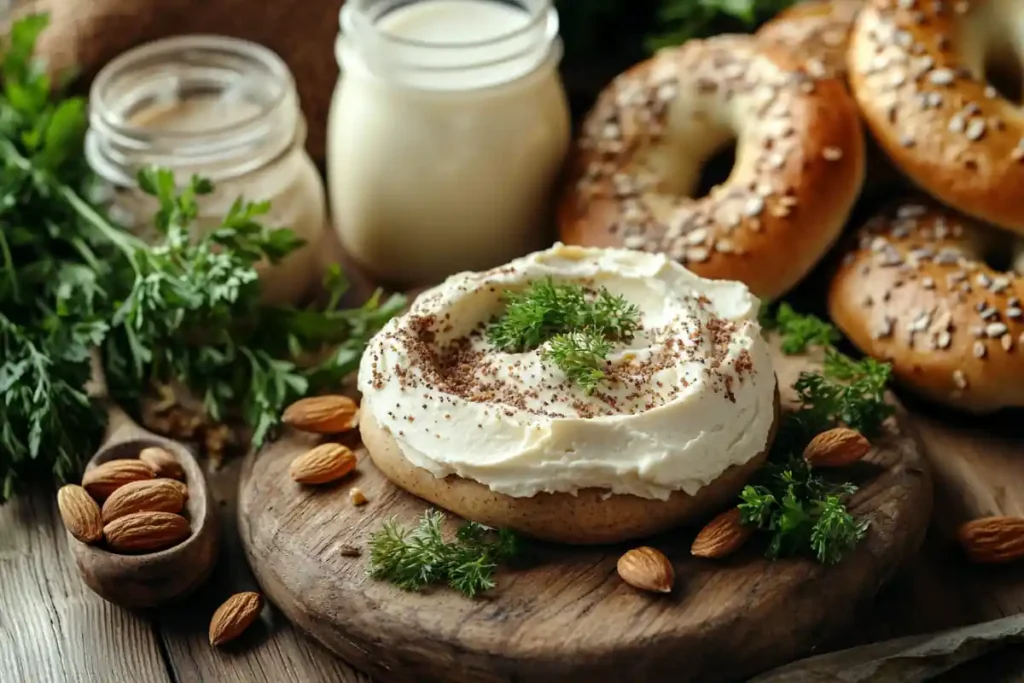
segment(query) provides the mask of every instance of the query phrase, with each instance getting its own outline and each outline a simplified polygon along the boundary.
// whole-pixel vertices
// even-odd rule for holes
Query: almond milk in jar
[[[490,0],[349,0],[341,10],[341,33],[335,50],[342,71],[333,99],[328,135],[328,190],[334,225],[347,252],[378,279],[407,285],[433,283],[454,272],[494,267],[546,245],[552,194],[569,144],[570,123],[566,98],[557,68],[561,55],[557,15],[549,0],[522,0],[518,3]]]

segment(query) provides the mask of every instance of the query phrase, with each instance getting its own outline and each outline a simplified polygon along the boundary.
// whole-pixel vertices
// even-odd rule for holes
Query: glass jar
[[[199,230],[217,226],[237,197],[271,202],[270,212],[261,219],[271,227],[289,227],[308,243],[278,264],[258,264],[265,302],[276,304],[295,303],[304,298],[319,277],[317,250],[326,229],[325,196],[320,174],[304,148],[306,130],[292,75],[282,60],[271,51],[248,41],[218,36],[186,36],[157,41],[127,52],[110,62],[95,78],[90,94],[86,157],[91,167],[107,184],[110,216],[147,238],[155,237],[152,219],[158,203],[137,188],[137,170],[152,164],[171,168],[180,184],[196,173],[214,180],[216,191],[200,200]]]
[[[546,245],[553,191],[569,144],[570,124],[567,101],[557,68],[562,53],[557,15],[549,0],[522,0],[520,4],[490,0],[348,0],[340,12],[341,33],[335,49],[341,72],[331,108],[327,146],[328,184],[333,222],[347,253],[378,278],[406,285],[430,284],[458,271],[490,268]]]

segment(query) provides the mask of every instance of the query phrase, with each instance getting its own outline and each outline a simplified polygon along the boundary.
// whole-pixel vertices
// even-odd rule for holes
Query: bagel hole
[[[998,272],[1010,272],[1014,270],[1014,255],[1010,244],[1006,241],[1001,240],[990,246],[981,254],[982,260],[989,267]]]
[[[727,181],[735,165],[736,151],[736,140],[730,140],[711,155],[702,165],[698,185],[693,198],[701,198],[707,196],[715,186],[720,185]]]
[[[984,67],[986,80],[1003,98],[1020,105],[1024,99],[1024,68],[1012,45],[999,41],[991,44],[987,52]]]

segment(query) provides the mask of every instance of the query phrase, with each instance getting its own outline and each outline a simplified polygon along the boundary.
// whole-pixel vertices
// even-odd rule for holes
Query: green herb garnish
[[[308,391],[330,385],[355,368],[367,339],[404,304],[400,297],[382,301],[378,295],[358,310],[340,310],[339,301],[348,284],[336,269],[329,276],[327,306],[304,309],[263,306],[254,264],[281,259],[302,244],[290,230],[261,225],[267,204],[238,201],[219,225],[200,234],[195,225],[202,196],[213,190],[212,183],[199,177],[178,189],[169,171],[150,169],[139,175],[140,188],[159,199],[155,220],[161,243],[151,246],[107,218],[88,200],[95,181],[85,160],[83,145],[87,121],[85,100],[63,95],[32,57],[37,37],[47,24],[46,15],[31,15],[16,21],[0,47],[0,416],[0,502],[10,498],[24,482],[47,479],[68,480],[79,474],[83,458],[96,449],[103,429],[102,415],[84,389],[92,376],[91,357],[98,347],[111,394],[129,411],[139,413],[139,398],[155,383],[179,380],[201,399],[211,419],[239,418],[253,430],[257,442],[265,436],[286,404]],[[296,354],[335,349],[316,366],[300,368],[291,360]]]
[[[551,339],[541,353],[542,359],[549,360],[561,369],[568,377],[582,388],[586,394],[591,394],[605,377],[605,373],[602,368],[605,358],[612,349],[612,344],[604,337],[585,328],[584,330],[557,335]]]
[[[836,563],[862,539],[867,529],[867,521],[855,519],[844,502],[857,489],[852,483],[831,481],[811,470],[802,457],[803,450],[814,436],[841,423],[870,437],[878,434],[884,421],[895,409],[885,401],[884,392],[892,368],[869,357],[858,362],[837,351],[832,345],[839,335],[832,326],[816,317],[800,315],[783,302],[775,317],[766,316],[766,329],[776,328],[782,336],[782,350],[788,354],[803,352],[810,346],[823,346],[825,354],[822,372],[802,372],[794,385],[800,404],[799,409],[784,414],[767,464],[752,483],[742,490],[740,507],[743,523],[752,524],[772,534],[767,553],[772,558],[809,553],[825,564]]]
[[[495,530],[474,522],[463,523],[452,542],[445,541],[441,526],[445,516],[437,510],[427,510],[414,529],[401,526],[394,518],[387,521],[370,539],[370,575],[375,578],[390,581],[404,590],[417,591],[434,584],[445,583],[470,598],[495,586],[493,576],[498,564],[507,561],[517,553],[518,540],[514,533],[506,529]]]
[[[788,355],[798,354],[806,351],[809,346],[830,346],[839,340],[838,331],[830,324],[813,315],[803,315],[798,313],[787,303],[783,302],[779,306],[772,323],[781,335],[781,350]],[[764,310],[771,310],[765,306]]]
[[[550,278],[532,283],[522,292],[505,290],[506,308],[502,315],[487,328],[488,339],[498,349],[507,352],[527,352],[547,344],[541,353],[543,359],[551,361],[590,395],[605,377],[604,360],[612,348],[612,342],[629,342],[639,328],[640,312],[638,307],[602,288],[593,297],[579,284],[557,284]]]

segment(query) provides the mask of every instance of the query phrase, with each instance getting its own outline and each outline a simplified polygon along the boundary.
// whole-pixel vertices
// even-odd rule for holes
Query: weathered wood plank
[[[14,681],[30,681],[34,683],[123,680],[154,682],[170,681],[152,625],[146,619],[107,602],[92,593],[80,578],[66,541],[53,496],[41,494],[24,495],[0,508],[0,679]]]
[[[234,459],[217,472],[209,472],[207,477],[222,517],[222,552],[211,580],[194,595],[179,605],[161,609],[156,616],[159,631],[175,679],[182,683],[213,681],[220,683],[279,683],[283,681],[321,681],[325,683],[371,683],[369,679],[304,636],[273,608],[265,610],[261,623],[235,643],[220,649],[210,647],[207,638],[208,622],[215,608],[232,593],[244,590],[260,590],[250,572],[238,539],[235,511],[238,474],[242,460]]]

